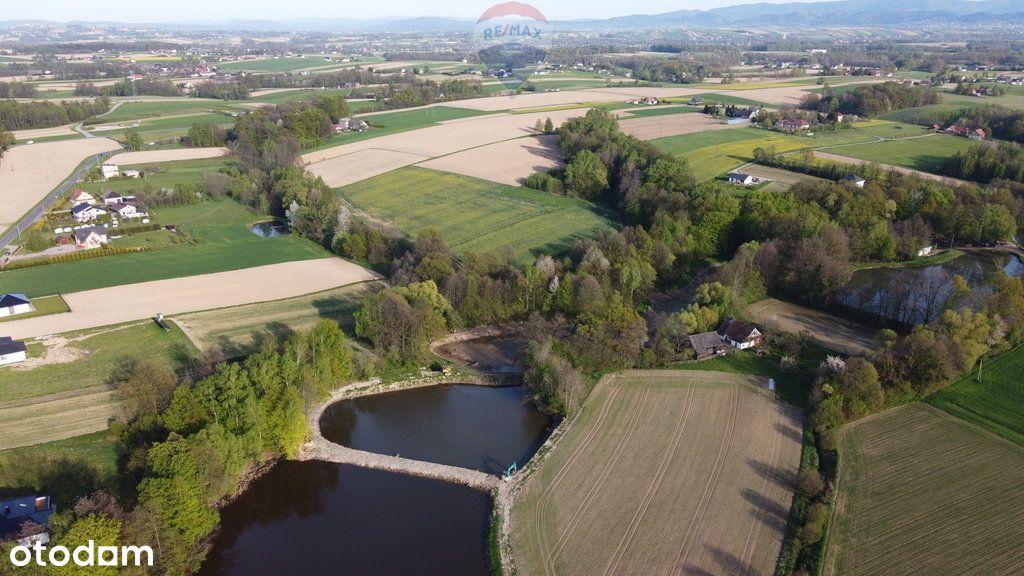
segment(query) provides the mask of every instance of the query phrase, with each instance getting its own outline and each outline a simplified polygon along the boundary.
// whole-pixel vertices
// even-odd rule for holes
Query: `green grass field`
[[[868,143],[831,149],[828,152],[866,161],[894,165],[927,172],[935,172],[943,160],[963,150],[971,148],[975,143],[969,139],[943,135],[934,135],[926,137],[902,140]]]
[[[859,420],[843,428],[840,449],[840,470],[835,517],[828,535],[828,554],[824,574],[837,576],[926,576],[945,574],[963,576],[1009,575],[1018,573],[1024,562],[1024,481],[1024,449],[926,404],[913,403]]]
[[[765,135],[764,131],[748,128],[739,128],[735,129],[719,130],[702,133],[687,134],[656,139],[651,141],[659,149],[670,154],[683,154],[711,146],[759,139]]]
[[[353,91],[347,87],[342,89],[316,90],[293,90],[271,93],[250,98],[250,102],[258,102],[272,104],[280,104],[288,102],[306,100],[311,98],[316,95],[340,96],[346,96]]]
[[[875,136],[891,140],[925,135],[931,133],[930,130],[922,126],[901,123],[877,122],[868,122],[854,128],[857,130]]]
[[[437,106],[428,108],[363,115],[359,117],[372,127],[365,132],[347,133],[329,138],[321,145],[312,150],[318,150],[344,144],[348,144],[378,137],[436,125],[444,121],[490,114],[494,112],[481,111],[443,106]]]
[[[982,382],[978,381],[977,369],[949,387],[929,396],[927,402],[958,417],[978,425],[1024,446],[1024,359],[1024,344],[992,360],[985,361],[982,371]]]
[[[323,56],[310,55],[302,58],[297,57],[255,60],[221,63],[216,64],[218,70],[237,72],[243,71],[260,72],[286,72],[310,68],[320,68],[337,66],[342,63],[331,61],[326,61]]]
[[[443,233],[458,253],[487,251],[510,246],[525,262],[540,254],[557,253],[567,248],[577,239],[590,237],[600,231],[613,229],[611,212],[581,200],[553,195],[523,187],[515,187],[474,178],[414,167],[401,169],[339,189],[339,193],[347,201],[375,217],[390,221],[406,233],[413,235],[425,229],[437,229]]]
[[[158,191],[163,187],[173,187],[176,183],[187,184],[202,184],[205,174],[218,172],[221,168],[228,165],[230,161],[223,158],[191,160],[134,165],[130,167],[145,172],[146,177],[142,179],[124,178],[95,182],[82,182],[77,186],[95,196],[100,195],[109,190],[122,194],[129,195],[149,190]]]
[[[707,181],[715,178],[753,160],[753,153],[756,148],[764,148],[773,147],[779,154],[802,149],[808,147],[808,143],[796,137],[761,131],[762,138],[749,139],[705,147],[683,154],[693,169],[698,181]]]
[[[172,100],[150,100],[139,102],[128,102],[121,105],[114,111],[104,116],[91,119],[87,124],[105,124],[182,114],[191,114],[218,111],[233,111],[246,110],[243,107],[209,100],[190,100],[181,98]]]
[[[276,238],[261,238],[247,229],[251,223],[261,220],[260,216],[231,200],[206,201],[198,205],[153,209],[153,217],[163,224],[174,224],[191,239],[189,243],[172,248],[22,269],[0,273],[0,292],[23,292],[32,297],[57,293],[66,293],[147,281],[227,271],[279,263],[327,257],[329,253],[317,245],[294,234]]]

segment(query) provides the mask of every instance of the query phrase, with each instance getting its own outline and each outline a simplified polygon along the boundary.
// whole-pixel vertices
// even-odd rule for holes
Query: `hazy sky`
[[[203,20],[232,18],[286,20],[313,17],[336,18],[368,18],[392,16],[436,16],[476,18],[487,8],[502,0],[388,0],[380,2],[356,0],[104,0],[98,3],[81,0],[36,0],[30,1],[0,0],[0,20],[41,19],[54,21],[87,20],[95,21],[148,22]],[[598,18],[631,14],[652,14],[684,9],[707,9],[722,6],[760,2],[782,3],[787,0],[539,0],[530,3],[551,19]]]

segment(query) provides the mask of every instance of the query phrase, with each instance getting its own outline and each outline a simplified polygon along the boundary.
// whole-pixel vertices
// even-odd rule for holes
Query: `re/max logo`
[[[484,40],[490,40],[503,37],[527,37],[539,39],[542,32],[540,28],[527,25],[515,24],[507,24],[503,26],[499,25],[483,29],[483,36]]]

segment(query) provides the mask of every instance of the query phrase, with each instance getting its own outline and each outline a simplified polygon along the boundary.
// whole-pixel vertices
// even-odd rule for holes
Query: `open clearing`
[[[971,139],[939,134],[931,134],[920,137],[869,143],[833,148],[828,151],[839,155],[864,161],[890,164],[924,172],[936,172],[943,160],[961,151],[972,148],[975,144]]]
[[[974,371],[949,387],[929,396],[926,401],[962,419],[973,423],[1024,446],[1024,377],[1024,346],[1019,346],[995,359],[985,361],[981,376],[982,381],[978,383],[978,370]]]
[[[914,174],[924,179],[947,183],[962,184],[967,184],[967,182],[962,180],[941,175],[926,171],[915,169],[899,165],[866,160],[843,155],[850,147],[839,147],[831,149],[839,153],[815,151],[814,156],[818,159],[842,163],[858,165],[873,164],[884,170],[893,171],[905,174]],[[899,145],[900,142],[887,142],[878,144],[888,144]],[[873,150],[872,155],[878,152]]]
[[[4,333],[20,339],[145,319],[158,313],[175,314],[283,299],[355,283],[379,279],[378,275],[352,263],[336,258],[327,258],[278,264],[198,276],[193,276],[65,294],[64,298],[72,312],[4,323]]]
[[[829,537],[827,573],[845,576],[906,576],[948,574],[963,576],[1007,576],[1019,573],[1024,561],[1024,481],[1024,449],[926,404],[915,403],[868,417],[842,428],[841,466],[836,516]]]
[[[129,152],[118,154],[112,157],[108,162],[124,165],[132,165],[145,163],[178,161],[217,158],[224,156],[228,153],[228,149],[221,147],[211,148],[190,148]]]
[[[94,138],[16,146],[7,151],[0,163],[0,231],[5,230],[36,205],[72,173],[79,164],[90,156],[121,148],[119,144],[112,140],[104,138]]]
[[[649,116],[623,119],[619,121],[621,130],[625,133],[641,139],[648,140],[685,134],[698,133],[729,129],[735,129],[745,126],[726,124],[722,119],[699,113],[677,114]]]
[[[551,453],[529,477],[513,505],[510,523],[512,550],[518,572],[525,576],[641,574],[730,574],[769,575],[773,572],[787,523],[801,447],[801,416],[797,409],[774,400],[761,378],[737,374],[693,371],[634,371],[608,376],[596,386],[580,414]]]
[[[350,332],[354,325],[353,313],[357,310],[361,299],[381,287],[382,283],[366,282],[292,298],[174,316],[174,321],[200,350],[211,351],[226,359],[243,356],[258,351],[262,342],[270,338],[282,340],[293,333],[309,329],[321,319],[333,319]]]
[[[374,218],[391,222],[406,234],[414,235],[426,229],[435,229],[443,232],[454,250],[459,253],[488,251],[510,246],[523,261],[529,261],[541,254],[559,253],[578,239],[589,238],[604,230],[612,230],[612,214],[589,202],[521,187],[515,187],[469,177],[416,167],[407,167],[338,190],[344,200]]]
[[[521,185],[526,177],[535,172],[545,172],[553,168],[563,166],[562,153],[559,147],[557,136],[540,136],[515,139],[470,149],[424,162],[420,165],[427,168],[474,177],[510,185]]]
[[[33,403],[22,406],[6,408],[0,405],[0,412],[3,416],[0,420],[0,450],[59,440],[106,429],[110,417],[114,416],[116,408],[113,391],[104,389],[88,394],[70,397],[43,403]]]
[[[874,348],[873,336],[870,330],[847,320],[816,310],[774,299],[766,299],[753,304],[747,308],[747,312],[759,323],[770,324],[785,332],[798,333],[806,330],[815,341],[827,348],[853,355],[865,355]]]

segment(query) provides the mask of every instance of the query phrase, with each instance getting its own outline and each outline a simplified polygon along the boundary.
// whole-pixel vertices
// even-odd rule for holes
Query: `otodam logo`
[[[474,30],[474,40],[481,62],[487,69],[485,73],[513,90],[519,90],[534,71],[541,67],[546,58],[546,45],[548,21],[542,12],[533,6],[519,2],[511,1],[492,6],[480,16]]]

